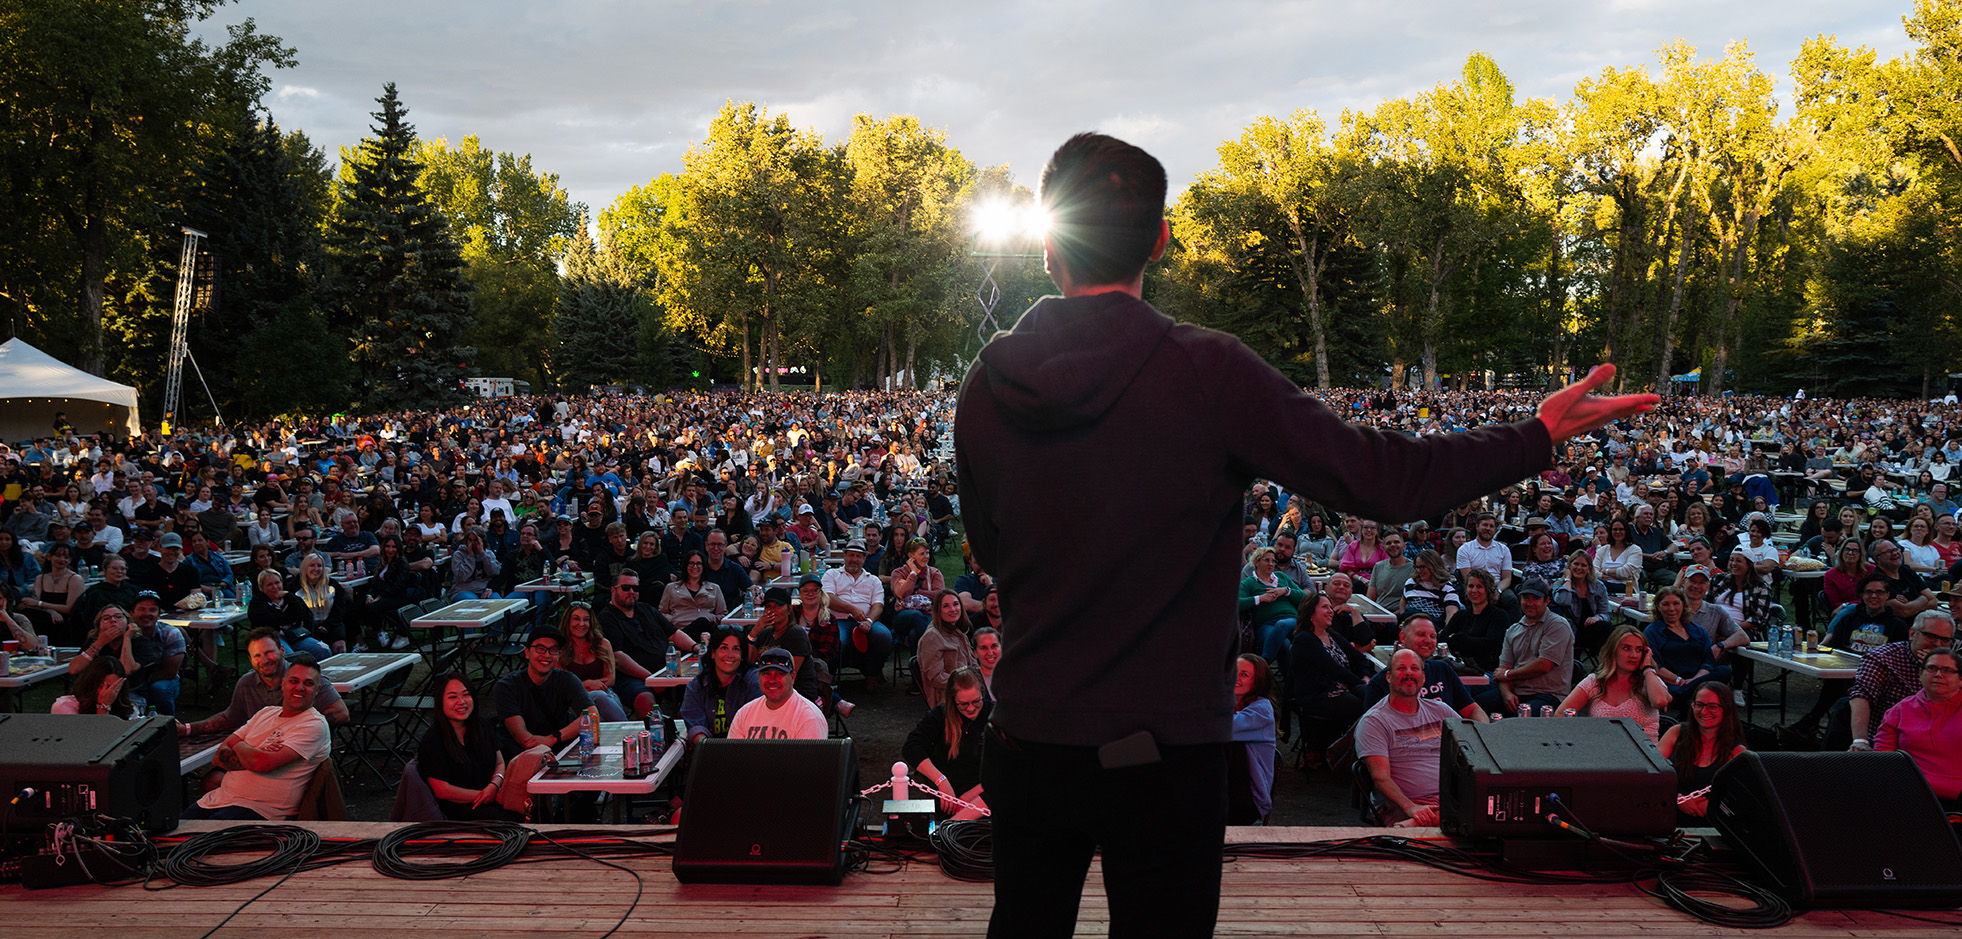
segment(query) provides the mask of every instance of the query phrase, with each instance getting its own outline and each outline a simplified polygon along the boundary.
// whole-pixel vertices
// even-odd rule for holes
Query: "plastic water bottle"
[[[252,584],[249,578],[238,581],[238,597],[241,608],[249,608],[250,603],[252,596]]]
[[[579,776],[589,778],[598,776],[600,772],[600,759],[597,752],[597,734],[598,720],[596,710],[590,707],[581,715],[578,748],[581,764]]]
[[[710,649],[708,632],[702,632],[698,640],[697,650],[698,662],[698,670],[710,667],[710,658],[709,653]]]
[[[1796,626],[1785,626],[1780,629],[1784,636],[1783,642],[1784,658],[1789,659],[1795,658],[1798,652],[1798,640]]]
[[[666,746],[667,729],[666,721],[662,716],[657,705],[649,714],[645,720],[646,733],[649,739],[651,754],[643,754],[644,757],[649,756],[656,760],[664,753]]]
[[[666,650],[666,669],[670,677],[679,677],[680,650],[671,643]]]

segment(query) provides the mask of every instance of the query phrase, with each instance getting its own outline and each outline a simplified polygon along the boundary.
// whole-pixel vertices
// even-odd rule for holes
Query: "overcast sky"
[[[203,28],[250,17],[298,50],[299,67],[275,72],[267,106],[284,127],[302,129],[331,156],[365,136],[383,82],[394,80],[421,137],[478,136],[490,149],[526,153],[596,213],[629,187],[675,170],[725,99],[757,101],[832,140],[843,138],[855,113],[916,115],[979,165],[1005,164],[1031,189],[1049,152],[1072,132],[1096,128],[1151,149],[1166,165],[1175,190],[1216,163],[1216,147],[1258,116],[1312,107],[1332,123],[1344,108],[1364,108],[1454,79],[1470,51],[1490,53],[1524,96],[1568,99],[1576,80],[1610,66],[1651,65],[1657,47],[1682,36],[1708,56],[1743,38],[1786,92],[1788,63],[1805,38],[1825,33],[1894,57],[1909,45],[1900,23],[1912,0],[1295,0],[1291,2],[1124,0],[999,0],[948,5],[925,0],[674,2],[667,0],[559,0],[555,2],[392,0],[237,0]]]

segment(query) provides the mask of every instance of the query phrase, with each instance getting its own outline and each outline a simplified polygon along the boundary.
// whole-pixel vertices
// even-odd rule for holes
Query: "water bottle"
[[[697,650],[698,662],[698,671],[710,667],[710,636],[709,632],[702,632],[698,640]]]
[[[250,578],[238,581],[238,597],[241,608],[248,608],[252,597],[252,584]]]
[[[597,718],[596,711],[590,707],[581,715],[580,724],[578,750],[581,766],[578,774],[582,777],[590,778],[599,775],[600,760],[597,751]]]
[[[680,651],[675,645],[669,644],[666,651],[666,671],[670,677],[679,677]]]
[[[1786,626],[1781,628],[1784,637],[1782,643],[1784,651],[1784,658],[1789,659],[1795,658],[1798,652],[1798,641],[1796,627],[1792,626]]]
[[[645,733],[649,742],[650,753],[643,754],[643,758],[650,756],[657,761],[661,754],[665,751],[667,730],[666,723],[657,706],[647,715]]]

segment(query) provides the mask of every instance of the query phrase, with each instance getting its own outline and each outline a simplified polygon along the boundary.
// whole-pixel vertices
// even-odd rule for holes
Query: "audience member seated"
[[[1730,760],[1746,750],[1731,688],[1719,681],[1699,685],[1692,698],[1687,720],[1670,727],[1659,743],[1659,752],[1672,763],[1676,771],[1678,799],[1678,825],[1684,827],[1705,826],[1708,807],[1707,792],[1718,770]]]
[[[980,626],[973,632],[974,650],[977,666],[983,677],[985,686],[991,699],[993,695],[992,688],[992,679],[1002,656],[1002,645],[1000,629],[992,626]],[[988,603],[991,607],[996,601],[997,595],[990,591]]]
[[[1651,649],[1643,633],[1633,626],[1624,624],[1613,629],[1598,655],[1599,667],[1581,681],[1561,704],[1561,713],[1580,716],[1630,719],[1639,723],[1652,742],[1658,739],[1660,711],[1670,705],[1672,696],[1654,664]]]
[[[918,639],[919,682],[925,694],[927,707],[931,708],[944,704],[943,693],[947,678],[956,670],[977,665],[970,640],[971,626],[958,595],[943,589],[935,598],[933,623]]]
[[[1241,581],[1238,604],[1240,611],[1250,616],[1257,647],[1269,661],[1279,661],[1287,637],[1293,631],[1296,624],[1295,611],[1306,594],[1300,584],[1276,569],[1277,554],[1273,547],[1259,547],[1252,553],[1251,563],[1253,573]]]
[[[630,567],[621,570],[615,577],[608,604],[598,610],[600,628],[614,651],[615,673],[614,688],[623,705],[631,705],[637,714],[646,714],[653,701],[645,686],[646,679],[664,666],[670,645],[685,651],[695,651],[698,642],[642,598],[642,582],[637,571]]]
[[[982,750],[988,716],[992,708],[977,668],[965,665],[948,674],[938,695],[944,703],[932,706],[906,737],[901,757],[932,783],[940,796],[940,810],[956,820],[982,817],[982,810],[986,808],[981,782]],[[1270,768],[1273,735],[1270,721],[1268,737]],[[956,805],[952,800],[957,798],[968,806]]]
[[[659,599],[659,613],[682,633],[712,630],[728,612],[730,608],[720,586],[705,579],[707,559],[701,551],[690,551],[681,563],[681,573],[677,580],[666,585]]]
[[[259,821],[288,819],[295,815],[311,774],[331,752],[331,735],[326,718],[314,706],[321,678],[319,666],[311,655],[299,654],[287,661],[281,684],[281,706],[263,708],[223,742],[213,756],[213,766],[226,771],[220,784],[184,811],[183,818]]]
[[[1496,578],[1481,568],[1472,568],[1465,571],[1465,606],[1450,617],[1440,640],[1450,644],[1463,660],[1488,673],[1497,670],[1509,622],[1504,609],[1498,602],[1499,593]]]
[[[1425,663],[1415,650],[1401,649],[1391,655],[1389,694],[1363,714],[1355,734],[1356,751],[1372,778],[1378,821],[1388,827],[1428,827],[1437,825],[1442,723],[1458,716],[1447,703],[1420,695],[1425,681]]]
[[[1610,629],[1612,612],[1615,600],[1609,596],[1605,584],[1596,577],[1592,553],[1584,549],[1575,551],[1567,558],[1564,576],[1550,583],[1556,584],[1550,603],[1551,608],[1575,628],[1577,647],[1583,649],[1599,649]]]
[[[1653,604],[1655,619],[1644,631],[1658,673],[1670,690],[1672,707],[1680,712],[1698,684],[1708,681],[1728,683],[1730,676],[1730,667],[1717,664],[1712,652],[1713,642],[1706,630],[1688,619],[1688,601],[1682,590],[1666,586],[1657,592]]]
[[[507,775],[505,755],[497,748],[468,681],[460,674],[450,673],[440,680],[433,721],[420,744],[416,758],[419,776],[428,784],[447,820],[521,821],[523,817],[505,806],[511,802],[522,802],[529,778]]]
[[[129,718],[134,711],[120,658],[113,655],[92,656],[74,677],[70,694],[61,696],[54,701],[50,713],[67,715],[88,714],[110,714],[123,718]],[[100,612],[106,616],[115,607],[109,607]]]
[[[815,703],[793,690],[792,675],[797,667],[789,650],[776,647],[767,649],[758,656],[757,668],[760,697],[745,704],[737,713],[728,733],[732,739],[778,740],[821,740],[827,736],[826,720]]]
[[[279,705],[283,699],[281,680],[285,672],[285,655],[277,633],[269,629],[256,629],[246,639],[251,671],[237,679],[226,709],[203,720],[187,724],[180,721],[176,725],[179,736],[199,736],[229,732],[244,725],[255,715],[265,708]],[[323,681],[316,684],[314,705],[331,725],[344,724],[351,718],[348,706],[331,682]]]
[[[1505,545],[1495,541],[1499,525],[1497,518],[1492,513],[1484,512],[1476,516],[1476,540],[1459,546],[1456,555],[1456,568],[1461,572],[1477,569],[1487,571],[1502,590],[1512,587],[1512,559],[1510,549]]]
[[[293,595],[305,608],[310,618],[310,637],[327,645],[334,655],[347,650],[346,626],[353,609],[353,601],[347,588],[330,580],[326,559],[317,553],[302,559],[299,572],[286,587],[286,593]]]
[[[931,550],[923,539],[914,538],[906,542],[904,549],[904,562],[895,568],[890,577],[896,611],[892,628],[896,645],[905,648],[913,648],[916,641],[931,625],[934,600],[945,588],[943,575],[932,563]]]
[[[1872,750],[1870,731],[1895,705],[1916,693],[1921,687],[1922,665],[1930,653],[1955,646],[1956,622],[1947,612],[1931,609],[1918,615],[1906,641],[1889,643],[1874,650],[1864,657],[1855,675],[1849,696],[1833,706],[1824,743],[1825,749]]]
[[[1962,720],[1957,719],[1962,707],[1962,678],[1958,678],[1958,665],[1962,662],[1954,648],[1937,648],[1928,653],[1920,663],[1921,690],[1888,710],[1872,741],[1875,751],[1903,751],[1910,755],[1935,793],[1951,811],[1962,808]]]
[[[1292,641],[1289,670],[1284,673],[1297,708],[1303,719],[1328,722],[1340,732],[1347,729],[1365,711],[1361,695],[1369,672],[1364,655],[1334,629],[1333,605],[1329,596],[1321,592],[1311,592],[1302,600],[1298,613],[1300,625]]]
[[[572,673],[556,668],[565,639],[553,626],[534,627],[526,640],[525,668],[498,679],[491,693],[497,710],[496,745],[505,758],[507,778],[527,780],[567,742],[578,739],[580,717],[591,705],[582,683]],[[530,798],[523,785],[500,791],[500,804],[520,816],[529,810]]]
[[[731,723],[740,708],[761,695],[757,673],[750,668],[747,638],[740,627],[724,626],[711,633],[706,660],[698,674],[685,686],[681,714],[685,727],[686,740],[691,745],[706,737],[721,739],[727,737]]]
[[[248,622],[256,630],[269,630],[275,632],[285,647],[321,658],[332,654],[329,645],[314,636],[312,612],[295,596],[287,592],[285,582],[276,571],[260,572],[254,595],[248,606]]]
[[[1522,704],[1536,708],[1552,708],[1570,692],[1573,663],[1573,632],[1566,620],[1549,610],[1549,588],[1545,582],[1532,579],[1518,589],[1523,618],[1506,631],[1493,683],[1474,697],[1490,711],[1499,706],[1507,716],[1515,713]]]
[[[1463,717],[1483,722],[1488,720],[1485,710],[1479,706],[1464,685],[1452,664],[1437,655],[1438,641],[1435,623],[1425,615],[1413,614],[1405,618],[1398,630],[1396,648],[1416,651],[1425,664],[1425,682],[1419,693],[1425,697],[1443,700]],[[1363,692],[1365,710],[1389,694],[1389,671],[1378,670],[1368,681]]]
[[[559,667],[579,678],[603,721],[622,722],[628,718],[615,691],[617,671],[614,653],[610,643],[596,627],[591,606],[581,600],[569,604],[560,627],[566,641],[560,651]],[[636,701],[636,713],[643,712]]]
[[[1273,678],[1266,657],[1246,652],[1237,658],[1234,689],[1236,708],[1233,719],[1232,741],[1228,754],[1228,825],[1259,825],[1271,811],[1277,730]]]
[[[1884,645],[1904,640],[1910,624],[1891,609],[1889,588],[1885,574],[1872,570],[1857,583],[1858,602],[1847,606],[1834,615],[1827,629],[1827,645],[1865,657]]]

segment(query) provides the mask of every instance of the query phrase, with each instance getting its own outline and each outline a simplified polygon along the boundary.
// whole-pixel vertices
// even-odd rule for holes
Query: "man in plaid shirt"
[[[1835,705],[1824,749],[1871,750],[1870,730],[1894,705],[1919,691],[1919,664],[1932,650],[1954,646],[1956,623],[1949,613],[1939,610],[1929,610],[1918,614],[1906,641],[1888,643],[1867,654],[1856,672],[1853,687],[1843,709]]]

